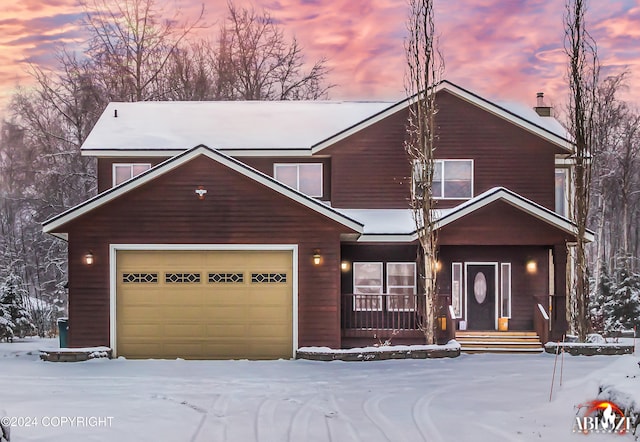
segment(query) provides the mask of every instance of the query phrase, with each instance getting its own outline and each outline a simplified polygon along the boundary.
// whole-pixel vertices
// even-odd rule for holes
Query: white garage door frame
[[[109,258],[110,274],[110,346],[114,356],[118,356],[117,345],[116,297],[117,277],[117,251],[123,251],[291,251],[293,272],[292,279],[292,352],[291,356],[295,357],[298,346],[298,244],[292,244],[110,244]]]

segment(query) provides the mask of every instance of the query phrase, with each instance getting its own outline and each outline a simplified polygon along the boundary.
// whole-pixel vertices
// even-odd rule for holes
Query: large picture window
[[[301,163],[297,164],[291,163],[274,164],[274,178],[282,183],[299,191],[309,196],[316,197],[323,197],[323,167],[322,163]]]
[[[432,196],[436,199],[469,199],[473,197],[473,160],[459,160],[435,160],[434,165],[432,185]],[[422,175],[421,166],[419,162],[414,162],[414,180],[416,184],[415,192],[420,195],[422,191],[420,182]]]
[[[359,311],[377,311],[382,310],[382,296],[356,296],[359,294],[366,295],[379,294],[383,294],[383,267],[382,263],[368,262],[370,263],[361,263],[353,262],[354,289],[354,310]]]
[[[151,168],[151,163],[118,163],[113,165],[113,185],[115,186],[120,184],[142,173]]]

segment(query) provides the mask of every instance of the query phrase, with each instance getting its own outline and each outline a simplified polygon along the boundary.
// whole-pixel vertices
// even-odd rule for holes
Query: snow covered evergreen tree
[[[591,290],[590,309],[592,327],[594,331],[602,332],[604,329],[604,319],[605,315],[604,308],[605,303],[611,300],[613,295],[613,283],[606,265],[603,262],[599,275],[599,280],[595,282]]]
[[[615,330],[626,329],[631,329],[639,323],[640,307],[640,274],[631,271],[631,257],[626,257],[621,259],[616,269],[615,280],[615,287],[610,297],[605,302],[603,307],[604,315],[604,329],[608,332]]]
[[[26,308],[23,300],[27,293],[19,276],[14,273],[9,273],[0,284],[0,339],[5,339],[8,341],[12,341],[14,337],[23,337],[34,333],[36,329],[30,314]]]

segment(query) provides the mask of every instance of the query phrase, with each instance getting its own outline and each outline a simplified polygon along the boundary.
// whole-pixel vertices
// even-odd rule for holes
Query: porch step
[[[488,331],[456,331],[456,339],[460,344],[462,352],[471,353],[540,353],[544,351],[541,341],[535,331],[509,331],[503,332],[490,330]]]

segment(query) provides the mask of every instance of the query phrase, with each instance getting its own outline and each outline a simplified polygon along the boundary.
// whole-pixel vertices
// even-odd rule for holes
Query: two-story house
[[[69,285],[69,342],[72,347],[106,345],[125,357],[241,358],[289,358],[302,346],[349,347],[393,335],[396,342],[422,342],[416,316],[421,295],[416,228],[409,206],[411,165],[403,146],[410,99],[395,103],[367,102],[166,102],[110,103],[84,144],[81,154],[97,157],[99,195],[45,222],[44,230],[68,241]],[[491,102],[446,81],[437,91],[438,148],[433,193],[437,201],[439,252],[437,290],[458,318],[461,329],[495,331],[501,318],[507,318],[510,330],[532,330],[538,304],[550,314],[553,330],[563,332],[567,246],[575,241],[576,227],[567,217],[568,170],[572,148],[563,129],[540,102],[537,108]]]

